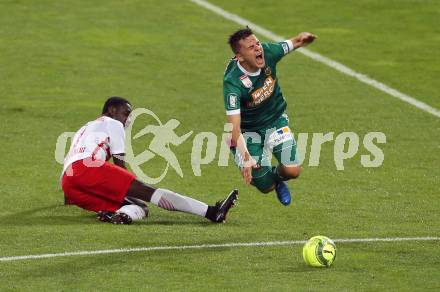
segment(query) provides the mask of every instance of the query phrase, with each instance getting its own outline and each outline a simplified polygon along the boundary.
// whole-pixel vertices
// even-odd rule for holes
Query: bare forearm
[[[237,150],[245,160],[248,160],[249,156],[249,153],[247,147],[246,142],[242,133],[240,129],[237,130],[239,131],[233,131],[232,136],[232,145],[236,147]]]
[[[236,147],[236,151],[241,155],[242,159],[242,165],[240,165],[241,170],[245,183],[248,184],[252,181],[252,168],[256,167],[256,162],[250,155],[246,145],[246,141],[241,131],[241,119],[240,115],[229,115],[228,118],[228,122],[232,124],[231,146]]]
[[[245,158],[247,158],[248,154],[248,150],[246,144],[246,142],[241,132],[241,119],[240,115],[230,115],[232,116],[228,116],[228,122],[232,124],[231,148],[232,147],[236,147],[237,151]]]

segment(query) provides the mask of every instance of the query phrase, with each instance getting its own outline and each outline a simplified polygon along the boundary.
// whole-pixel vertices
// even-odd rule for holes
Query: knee
[[[301,166],[299,165],[294,165],[290,166],[283,166],[282,169],[282,175],[288,179],[294,179],[299,177],[301,170]]]

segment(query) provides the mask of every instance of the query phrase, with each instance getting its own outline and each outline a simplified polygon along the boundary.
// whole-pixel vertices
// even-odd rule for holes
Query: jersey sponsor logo
[[[289,127],[285,125],[285,127],[275,130],[268,138],[267,142],[270,148],[272,148],[283,143],[288,141],[293,140],[293,136]]]
[[[289,53],[289,48],[287,43],[285,42],[284,42],[281,44],[284,52],[284,56],[285,55]]]
[[[252,82],[247,75],[242,75],[240,78],[240,80],[245,87],[247,88],[251,88],[253,84],[252,83]]]
[[[264,81],[264,85],[260,88],[256,89],[251,95],[252,99],[247,105],[250,107],[256,106],[260,104],[267,99],[270,98],[274,90],[276,80],[273,79],[272,76],[268,76]]]
[[[233,93],[230,93],[228,97],[228,101],[229,107],[233,109],[237,108],[237,104],[238,98],[237,94]]]

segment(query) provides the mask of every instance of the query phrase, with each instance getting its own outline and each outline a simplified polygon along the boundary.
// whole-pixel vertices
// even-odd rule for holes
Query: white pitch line
[[[416,107],[435,116],[440,118],[440,110],[437,109],[427,104],[386,85],[361,73],[357,72],[346,66],[340,63],[322,55],[304,48],[301,48],[295,51],[297,51],[310,58],[316,61],[324,64],[342,73],[355,78],[362,82],[388,94]],[[189,0],[194,3],[211,11],[225,18],[243,26],[248,25],[256,32],[273,41],[281,41],[286,39],[250,21],[235,14],[229,12],[204,0]]]
[[[49,258],[62,257],[84,256],[88,255],[111,254],[123,253],[144,252],[154,251],[173,250],[203,249],[220,248],[247,247],[279,246],[304,244],[306,240],[294,240],[290,241],[255,242],[230,243],[216,244],[189,245],[173,246],[160,246],[150,247],[130,248],[103,250],[81,251],[44,254],[28,255],[18,256],[0,257],[0,262],[7,262],[23,260],[28,260]],[[388,238],[355,238],[351,239],[347,238],[343,239],[335,239],[334,242],[339,243],[358,243],[381,242],[393,242],[416,241],[440,241],[440,237],[392,237]]]

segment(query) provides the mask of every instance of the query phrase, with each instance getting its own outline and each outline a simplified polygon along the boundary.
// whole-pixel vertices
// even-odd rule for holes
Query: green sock
[[[288,180],[288,179],[279,174],[279,165],[275,167],[272,167],[272,171],[271,171],[273,178],[276,182],[279,182]]]

